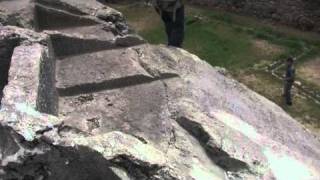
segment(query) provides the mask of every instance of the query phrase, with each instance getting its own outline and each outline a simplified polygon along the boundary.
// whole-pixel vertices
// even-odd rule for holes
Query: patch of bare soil
[[[320,88],[320,57],[318,57],[313,60],[307,62],[299,66],[298,71],[298,76],[300,76],[304,79],[313,83],[319,86]]]
[[[273,84],[266,79],[262,78],[260,75],[252,73],[246,73],[242,72],[236,79],[240,81],[242,83],[246,85],[251,89],[258,93],[263,94],[268,98],[281,96],[282,92],[282,86],[280,86]]]
[[[266,55],[271,56],[278,55],[284,52],[285,50],[284,48],[278,45],[269,43],[268,41],[264,40],[257,39],[253,41],[253,44],[256,49],[260,52]]]

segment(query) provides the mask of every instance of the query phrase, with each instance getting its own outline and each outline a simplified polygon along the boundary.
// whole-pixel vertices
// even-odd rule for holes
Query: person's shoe
[[[292,106],[292,102],[288,102],[286,103],[288,106]]]

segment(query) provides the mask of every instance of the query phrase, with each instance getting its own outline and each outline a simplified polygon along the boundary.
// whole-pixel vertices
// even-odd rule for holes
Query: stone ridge
[[[119,13],[104,11],[105,21],[95,15],[96,10],[109,9],[93,0],[62,0],[58,1],[38,0],[25,5],[35,9],[28,17],[34,17],[33,23],[37,24],[36,32],[32,30],[13,26],[0,26],[0,46],[1,68],[5,69],[0,84],[4,87],[0,117],[0,179],[22,179],[75,180],[100,179],[125,180],[129,179],[174,180],[265,179],[286,179],[295,180],[308,179],[312,180],[320,177],[320,142],[278,106],[222,73],[219,68],[214,68],[194,55],[178,48],[146,44],[139,36],[122,31],[115,25],[123,21],[123,17],[119,18]],[[296,169],[288,174],[287,164]],[[72,27],[64,22],[76,20]],[[4,3],[8,7],[16,7],[11,4]],[[55,22],[46,20],[57,18]],[[37,13],[44,15],[40,19]]]

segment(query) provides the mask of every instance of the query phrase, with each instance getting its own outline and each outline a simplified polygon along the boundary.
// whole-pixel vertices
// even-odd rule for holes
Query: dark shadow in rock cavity
[[[178,117],[177,120],[178,124],[191,134],[191,135],[197,139],[206,152],[208,157],[212,160],[212,162],[216,164],[220,167],[226,171],[236,172],[243,171],[250,171],[248,164],[240,160],[230,157],[230,155],[219,147],[215,147],[209,146],[210,136],[203,128],[201,125],[185,117]]]
[[[102,91],[105,90],[109,90],[127,87],[143,84],[152,83],[150,82],[161,80],[173,78],[178,77],[176,74],[164,74],[160,77],[154,78],[141,75],[132,76],[121,78],[116,79],[108,80],[98,83],[91,83],[83,84],[65,88],[56,88],[58,89],[58,93],[60,97],[71,96],[73,96],[81,94],[85,94]]]
[[[96,0],[100,3],[106,5],[107,3],[107,1],[110,2],[107,0]]]
[[[38,31],[49,30],[56,30],[75,27],[84,26],[96,25],[98,23],[91,19],[87,17],[83,16],[79,16],[65,11],[47,7],[36,3],[35,8],[35,16],[37,25],[37,29]]]
[[[69,12],[73,14],[81,16],[82,15],[89,15],[84,12],[66,3],[64,3],[58,0],[35,0],[36,3],[48,7],[55,9],[58,9],[63,10],[67,12]]]
[[[49,114],[53,115],[57,115],[58,113],[58,94],[57,92],[55,82],[56,84],[55,77],[56,63],[54,55],[52,48],[52,44],[50,40],[48,44],[49,51],[45,54],[43,54],[42,59],[40,64],[40,68],[39,77],[40,75],[37,102],[36,106],[38,111]]]
[[[163,167],[160,166],[156,164],[155,165],[151,165],[147,163],[140,161],[136,160],[136,162],[132,161],[129,156],[124,155],[120,155],[114,158],[115,159],[109,160],[114,164],[115,164],[124,169],[133,177],[138,180],[152,179],[152,177],[158,173]]]
[[[0,160],[0,168],[2,163],[2,162],[4,159],[6,157],[16,153],[20,149],[18,144],[16,142],[14,134],[11,132],[13,132],[12,128],[7,127],[0,125],[0,152],[2,156],[2,157]]]
[[[10,127],[4,126],[0,124],[0,153],[2,157],[0,160],[0,180],[41,180],[39,179],[47,180],[121,180],[111,169],[112,166],[118,168],[118,166],[114,166],[108,161],[98,152],[84,146],[70,147],[54,146],[41,140],[35,140],[32,142],[25,141],[23,137],[17,133]],[[27,153],[31,151],[36,152],[35,154]],[[21,156],[15,156],[17,152]],[[9,158],[10,162],[7,161]]]
[[[51,150],[44,153],[45,154],[30,155],[23,159],[21,163],[10,163],[6,166],[2,167],[5,173],[0,175],[0,179],[5,180],[21,179],[22,180],[35,180],[39,179],[50,180],[121,180],[111,169],[111,164],[99,153],[88,148],[83,146],[79,146],[76,148],[70,147],[50,146]]]
[[[54,51],[55,56],[59,58],[58,60],[62,60],[65,57],[82,54],[95,52],[104,50],[120,48],[115,46],[112,42],[99,40],[97,39],[81,39],[73,37],[70,37],[59,34],[53,34],[55,35],[50,35],[50,36],[52,43],[52,47]]]
[[[14,35],[10,37],[5,37],[5,39],[0,39],[0,108],[1,106],[1,100],[3,96],[3,90],[6,85],[7,85],[8,81],[8,75],[10,67],[11,62],[11,58],[15,47],[19,44],[20,38],[17,36]]]

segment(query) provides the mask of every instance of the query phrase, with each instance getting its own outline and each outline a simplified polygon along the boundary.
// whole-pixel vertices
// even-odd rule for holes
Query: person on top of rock
[[[291,91],[293,83],[294,83],[295,77],[294,59],[291,57],[289,57],[286,62],[286,68],[284,86],[284,95],[286,103],[286,104],[291,106],[292,104],[292,97]]]
[[[165,25],[165,28],[168,40],[168,44],[169,46],[182,47],[182,45],[184,38],[184,30],[185,24],[184,26],[185,21],[184,4],[183,0],[152,0],[152,3],[155,8],[157,12],[161,17]]]

